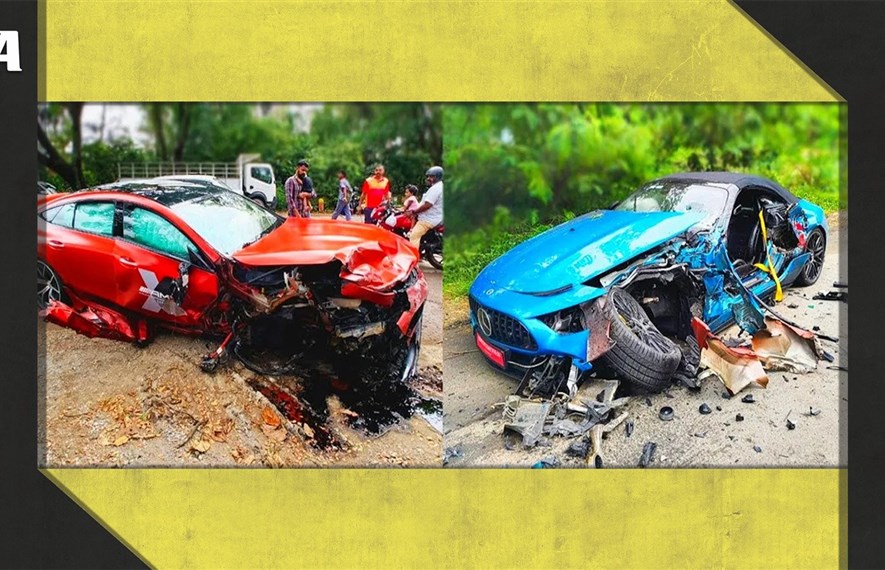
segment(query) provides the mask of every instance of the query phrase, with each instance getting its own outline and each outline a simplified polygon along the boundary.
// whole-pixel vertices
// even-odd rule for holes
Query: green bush
[[[490,261],[525,239],[561,221],[616,202],[650,179],[676,172],[726,170],[758,174],[777,181],[798,196],[813,201],[830,213],[848,205],[839,201],[839,105],[832,104],[519,104],[452,105],[444,107],[443,122],[445,137],[443,160],[447,170],[446,201],[446,253],[445,292],[450,295],[464,295],[478,272]]]

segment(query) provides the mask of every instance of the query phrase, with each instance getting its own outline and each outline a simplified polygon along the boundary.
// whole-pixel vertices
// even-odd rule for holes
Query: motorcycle
[[[373,223],[406,239],[413,224],[412,219],[404,212],[391,209],[388,202],[384,202],[374,209],[370,217]],[[444,224],[440,224],[426,232],[422,237],[419,248],[421,256],[437,269],[443,270],[443,244]]]
[[[351,193],[349,204],[350,210],[353,215],[357,215],[357,210],[358,210],[361,198],[361,192],[358,190],[356,190]]]

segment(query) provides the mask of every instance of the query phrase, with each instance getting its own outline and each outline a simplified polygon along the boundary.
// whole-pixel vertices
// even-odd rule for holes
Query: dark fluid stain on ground
[[[312,430],[313,436],[310,441],[312,446],[318,449],[327,450],[344,449],[344,444],[334,436],[326,424],[328,416],[328,411],[324,400],[322,409],[318,410],[301,398],[296,397],[280,385],[263,378],[252,378],[248,382],[251,387],[263,395],[290,421],[297,424],[304,424]]]
[[[345,422],[351,427],[369,436],[381,435],[395,425],[417,413],[425,417],[430,425],[442,425],[442,400],[423,396],[408,385],[393,381],[385,383],[367,383],[358,378],[345,379],[323,371],[313,371],[296,377],[275,377],[275,381],[259,376],[249,380],[249,384],[263,395],[287,418],[294,423],[307,425],[314,432],[310,444],[315,448],[327,451],[342,450],[347,446],[333,434],[329,426],[329,415],[328,398],[335,395],[343,407],[356,415],[347,415]]]
[[[348,425],[369,435],[379,435],[384,433],[391,427],[417,413],[426,416],[437,416],[441,418],[442,410],[442,401],[422,396],[407,384],[393,382],[385,384],[366,384],[357,379],[347,382],[348,389],[335,392],[341,403],[348,409],[358,415],[354,417],[349,417],[347,421]]]

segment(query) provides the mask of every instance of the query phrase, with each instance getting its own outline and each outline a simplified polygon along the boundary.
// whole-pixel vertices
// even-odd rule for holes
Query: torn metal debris
[[[586,462],[588,466],[592,465],[597,468],[601,468],[604,463],[602,453],[602,442],[604,435],[612,431],[620,425],[627,417],[627,412],[624,412],[613,420],[605,424],[599,423],[595,424],[590,430],[590,441],[592,445],[592,453],[588,454]]]
[[[823,351],[815,334],[789,325],[773,318],[765,318],[766,327],[756,332],[752,338],[752,349],[760,358],[765,369],[773,371],[781,370],[797,373],[806,373],[815,369],[819,360],[823,357]]]
[[[653,461],[655,452],[657,447],[657,444],[653,442],[648,442],[644,445],[639,461],[638,466],[643,468],[646,467]]]
[[[751,384],[766,388],[769,380],[766,371],[788,371],[798,373],[807,373],[815,369],[819,360],[826,359],[826,352],[822,348],[817,334],[800,328],[776,318],[765,317],[764,326],[753,334],[750,346],[729,346],[710,331],[706,324],[696,319],[693,324],[699,343],[702,347],[701,363],[722,381],[730,395],[736,394]]]
[[[747,348],[731,348],[726,345],[710,331],[706,324],[699,320],[693,320],[699,344],[702,348],[701,355],[701,365],[712,371],[722,382],[730,394],[735,394],[749,385],[754,383],[760,387],[765,388],[768,383],[768,378],[757,355]]]
[[[838,301],[841,302],[848,303],[848,293],[841,291],[830,291],[825,293],[818,293],[811,298],[814,300]]]
[[[459,444],[453,447],[449,447],[445,448],[444,452],[443,465],[446,465],[455,459],[461,458],[463,455],[463,451],[462,446]]]
[[[568,394],[560,393],[551,399],[531,399],[516,395],[509,396],[504,404],[503,415],[505,422],[503,428],[505,433],[512,432],[521,436],[524,447],[532,447],[540,444],[542,436],[578,437],[592,431],[595,426],[618,425],[625,419],[626,413],[612,420],[613,411],[627,403],[628,398],[614,398],[619,383],[615,381],[603,381],[603,389],[598,400],[582,399],[576,403]],[[606,431],[601,427],[603,431],[599,431],[596,438]]]
[[[529,447],[534,446],[542,435],[551,408],[553,404],[548,401],[534,401],[522,399],[518,396],[510,396],[505,404],[504,416],[507,421],[504,427],[505,431],[512,431],[522,436],[524,446]]]

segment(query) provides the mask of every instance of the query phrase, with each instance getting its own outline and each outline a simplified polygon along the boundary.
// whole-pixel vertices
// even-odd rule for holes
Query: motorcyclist
[[[443,168],[439,166],[432,166],[425,172],[425,182],[429,188],[422,197],[418,208],[407,213],[416,221],[410,233],[410,243],[419,249],[422,236],[430,230],[443,222]]]

